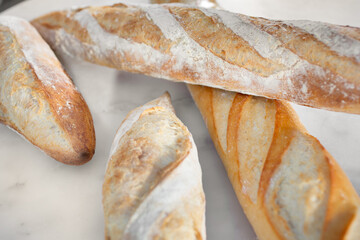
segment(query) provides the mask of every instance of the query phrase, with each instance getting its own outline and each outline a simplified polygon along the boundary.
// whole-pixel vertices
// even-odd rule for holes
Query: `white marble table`
[[[104,226],[101,199],[101,191],[105,168],[111,144],[116,130],[128,111],[160,95],[166,90],[170,92],[178,116],[188,127],[194,136],[199,152],[207,204],[206,220],[208,240],[226,239],[230,240],[235,239],[252,240],[256,238],[238,203],[220,159],[217,154],[199,113],[194,104],[184,84],[171,82],[140,75],[126,73],[67,58],[63,58],[63,63],[89,105],[94,119],[97,141],[96,155],[89,163],[78,167],[64,165],[53,160],[4,126],[0,125],[0,240],[37,239],[96,240],[104,238]],[[360,116],[317,110],[298,106],[294,106],[304,124],[312,135],[317,137],[338,162],[348,175],[356,189],[360,194]],[[219,2],[227,9],[252,15],[283,19],[309,19],[360,26],[360,1],[354,0],[291,0],[224,0]],[[85,0],[78,1],[62,0],[30,0],[22,3],[2,13],[30,19],[47,12],[75,5],[92,4],[104,4],[105,1]]]

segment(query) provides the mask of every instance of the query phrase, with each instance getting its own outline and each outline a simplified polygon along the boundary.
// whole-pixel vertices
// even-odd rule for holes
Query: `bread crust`
[[[174,114],[169,95],[165,95],[131,111],[124,120],[116,134],[111,150],[103,186],[103,201],[105,220],[105,239],[205,239],[205,198],[202,186],[200,166],[198,160],[196,147],[191,135],[187,129]]]
[[[308,21],[278,21],[252,17],[220,10],[179,4],[145,5],[133,5],[117,4],[113,6],[101,7],[90,7],[74,10],[56,12],[34,19],[32,23],[55,50],[98,64],[126,71],[141,73],[170,80],[202,85],[275,99],[286,100],[307,106],[351,113],[360,113],[360,44],[358,36],[359,28],[333,25],[325,23]]]
[[[203,117],[216,148],[223,162],[238,199],[244,210],[259,239],[357,239],[359,232],[358,226],[360,221],[360,199],[349,180],[330,154],[324,148],[317,139],[308,134],[300,122],[295,112],[288,103],[280,101],[245,95],[202,86],[187,85]],[[225,128],[223,122],[216,120],[226,116],[227,122]]]
[[[95,148],[95,136],[92,116],[85,101],[49,47],[29,22],[22,19],[7,16],[0,18],[0,58],[2,62],[1,83],[0,120],[7,125],[15,130],[54,159],[66,164],[77,165],[83,164],[92,158]]]

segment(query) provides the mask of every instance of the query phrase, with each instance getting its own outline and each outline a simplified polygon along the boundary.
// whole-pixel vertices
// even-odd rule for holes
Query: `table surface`
[[[121,72],[64,57],[61,60],[89,105],[94,120],[97,142],[96,153],[90,162],[82,166],[67,166],[52,159],[27,142],[4,126],[0,124],[0,239],[40,239],[94,240],[103,239],[104,227],[101,192],[105,169],[111,144],[116,131],[126,114],[132,109],[159,96],[165,91],[170,92],[177,115],[188,127],[192,133],[198,148],[200,161],[202,167],[204,188],[206,197],[206,220],[208,240],[231,239],[253,240],[257,239],[237,200],[220,159],[218,156],[201,117],[184,84],[171,82],[146,76]],[[358,193],[360,192],[360,116],[319,110],[293,105],[303,123],[312,135],[316,136],[338,162],[350,178]],[[226,9],[250,15],[279,19],[307,19],[360,26],[360,1],[354,0],[291,0],[224,0],[219,3]],[[22,17],[29,20],[47,12],[78,5],[104,4],[108,1],[82,0],[78,1],[62,0],[30,0],[22,3],[2,13]]]

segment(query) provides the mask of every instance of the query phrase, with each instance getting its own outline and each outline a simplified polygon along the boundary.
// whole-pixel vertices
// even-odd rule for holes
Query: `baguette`
[[[360,28],[333,25],[325,23],[308,21],[276,21],[236,14],[222,10],[201,8],[182,4],[144,5],[133,5],[117,4],[112,6],[102,7],[90,7],[73,10],[54,12],[33,20],[32,23],[55,50],[98,64],[126,71],[141,73],[170,80],[202,85],[270,98],[286,100],[303,105],[337,111],[360,114]]]
[[[217,150],[222,160],[239,201],[243,208],[259,239],[305,239],[309,240],[322,239],[331,240],[348,239],[360,239],[360,199],[349,180],[332,157],[324,148],[317,139],[307,133],[291,106],[285,102],[240,94],[202,86],[187,85],[204,119]]]
[[[205,239],[205,199],[202,187],[201,173],[196,147],[191,135],[175,114],[168,93],[130,112],[125,119],[117,132],[111,151],[103,186],[103,201],[105,220],[105,239],[137,239],[141,240],[152,239]]]
[[[66,164],[79,165],[88,161],[93,157],[95,146],[95,137],[92,117],[85,101],[74,85],[49,47],[30,23],[20,18],[6,16],[0,18],[0,93],[0,121],[16,131],[53,158]]]

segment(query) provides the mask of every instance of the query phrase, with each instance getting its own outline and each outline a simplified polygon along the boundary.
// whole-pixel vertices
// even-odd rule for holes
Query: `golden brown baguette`
[[[322,146],[317,139],[307,133],[291,106],[285,102],[240,94],[202,86],[188,85],[191,94],[201,112],[217,150],[223,162],[239,201],[243,208],[259,239],[359,239],[360,235],[360,200],[352,185],[344,173],[328,152]]]
[[[19,18],[6,16],[0,18],[0,102],[0,121],[15,130],[54,159],[66,164],[79,165],[88,161],[93,157],[95,146],[95,136],[92,118],[86,102],[78,91],[50,48],[30,23]]]
[[[196,146],[190,133],[180,120],[176,117],[168,93],[163,96],[131,111],[120,126],[113,143],[103,186],[103,201],[105,220],[105,231],[106,239],[137,239],[141,240],[150,239],[198,239],[205,239],[205,200],[202,186],[201,171],[198,159]]]
[[[209,128],[212,136],[217,147],[218,151],[227,167],[229,175],[235,176],[232,180],[232,182],[239,198],[239,201],[243,203],[244,208],[249,205],[245,201],[251,200],[256,203],[259,187],[256,183],[260,181],[261,177],[259,173],[264,168],[264,164],[261,166],[263,160],[268,152],[267,149],[270,145],[273,138],[269,138],[269,131],[273,130],[271,126],[274,120],[273,116],[269,118],[269,115],[274,114],[274,104],[283,104],[279,101],[270,101],[260,98],[254,98],[249,96],[243,95],[236,96],[236,94],[209,88],[193,87],[189,86],[191,92],[196,96],[198,102],[203,100],[205,94],[202,111],[204,117],[212,127]],[[249,216],[260,239],[343,239],[360,239],[360,221],[355,219],[352,224],[352,233],[348,233],[348,237],[343,237],[342,233],[332,232],[325,234],[313,233],[311,231],[305,231],[307,227],[303,227],[306,234],[302,234],[298,232],[292,235],[281,230],[281,226],[275,226],[275,235],[272,224],[273,220],[276,224],[279,220],[277,215],[282,215],[276,213],[274,218],[271,218],[271,214],[266,214],[271,220],[263,225],[263,222],[257,219],[263,217],[258,213],[259,209],[251,206],[249,210],[244,210],[248,215],[252,214],[255,216]],[[238,136],[232,139],[242,147],[232,145],[236,155],[224,153],[227,143],[228,130],[238,131]],[[258,138],[250,136],[251,132],[244,134],[249,129],[256,127],[258,123],[262,129],[268,128],[265,134],[261,134]],[[360,207],[355,208],[350,207],[350,213],[346,213],[347,209],[340,209],[340,214],[344,213],[351,219],[351,214],[358,215]],[[232,120],[241,120],[235,123],[239,125],[228,128],[229,113],[232,107],[236,108],[232,113]],[[189,1],[190,4],[203,5],[210,7],[220,7],[213,1],[212,6],[205,1],[195,1]],[[296,211],[301,211],[305,209],[295,206],[288,215],[297,215]],[[289,209],[289,205],[284,204],[284,207],[276,208],[269,206],[276,211],[279,209],[283,211]],[[314,214],[308,224],[309,225],[318,220],[318,215]],[[259,109],[255,107],[259,105],[264,105],[259,108],[265,110],[265,115],[259,116]],[[340,221],[347,220],[346,217],[339,215],[333,225]],[[287,227],[293,224],[290,216],[283,226]],[[296,190],[295,185],[293,191],[286,189],[289,195],[293,194]],[[237,160],[241,158],[241,164],[237,164],[229,158]],[[289,116],[294,115],[293,110],[288,109]],[[311,199],[314,195],[309,194],[305,199]],[[307,179],[302,180],[299,184],[303,185]],[[304,130],[297,120],[299,129]],[[305,141],[303,147],[312,141]],[[280,234],[277,234],[276,228],[280,228]],[[300,151],[295,151],[294,154],[301,154]],[[238,192],[240,187],[245,191]],[[241,107],[245,102],[247,107]],[[354,190],[349,194],[354,196]],[[241,195],[245,195],[246,200],[240,200],[245,198]],[[232,104],[241,105],[236,107]],[[240,179],[240,175],[245,177]],[[319,230],[315,226],[315,231]],[[241,111],[240,116],[237,112]],[[232,168],[239,169],[234,171]],[[281,201],[278,205],[282,205]],[[258,148],[252,146],[258,146]],[[241,154],[239,151],[243,151]],[[288,187],[292,187],[290,184]]]
[[[200,8],[195,6],[176,4],[129,5],[118,4],[113,6],[101,7],[90,7],[73,10],[54,12],[33,20],[33,24],[54,49],[80,58],[90,62],[127,71],[140,73],[172,80],[203,85],[276,99],[283,99],[307,106],[360,114],[360,29],[354,27],[333,25],[325,23],[308,21],[277,21],[245,16],[221,10]]]

